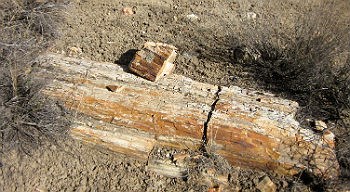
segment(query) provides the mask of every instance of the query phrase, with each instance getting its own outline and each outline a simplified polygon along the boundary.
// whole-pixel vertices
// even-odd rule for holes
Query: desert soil
[[[270,18],[278,17],[280,25],[289,26],[295,19],[292,15],[308,10],[297,0],[278,1],[271,5],[268,1],[249,0],[243,1],[221,0],[190,1],[184,0],[146,0],[142,1],[124,0],[77,0],[70,3],[64,13],[66,19],[62,23],[61,36],[49,51],[76,57],[92,59],[98,61],[111,62],[121,65],[126,65],[130,59],[129,50],[138,49],[147,41],[154,41],[168,43],[177,46],[179,54],[176,60],[177,67],[175,73],[184,75],[199,81],[220,85],[237,85],[242,87],[259,89],[258,84],[244,67],[233,62],[233,50],[238,44],[240,35],[242,35],[242,26],[255,22],[264,22]],[[34,150],[28,155],[21,155],[14,151],[2,155],[0,160],[0,191],[206,191],[213,186],[203,181],[201,163],[196,163],[190,170],[187,178],[168,178],[147,170],[147,162],[142,162],[91,146],[86,146],[67,137],[56,144],[46,143],[39,148]],[[227,185],[219,187],[227,191],[257,191],[256,187],[260,179],[269,173],[215,165],[226,163],[220,159],[207,159],[213,168],[224,171],[228,174]],[[293,178],[284,178],[269,174],[269,176],[276,185],[280,191],[307,191],[312,189]],[[129,7],[133,10],[131,15],[122,14],[122,8]]]

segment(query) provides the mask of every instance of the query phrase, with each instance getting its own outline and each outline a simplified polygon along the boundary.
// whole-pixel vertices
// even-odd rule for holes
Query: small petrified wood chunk
[[[151,81],[156,81],[162,77],[170,74],[174,71],[175,65],[173,63],[177,54],[176,51],[176,47],[167,44],[150,42],[146,42],[141,50],[136,53],[134,58],[131,62],[129,66],[130,70],[138,75]]]

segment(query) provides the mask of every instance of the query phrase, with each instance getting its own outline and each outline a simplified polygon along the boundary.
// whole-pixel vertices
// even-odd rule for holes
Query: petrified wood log
[[[307,170],[319,175],[330,178],[338,176],[338,166],[334,150],[334,141],[329,136],[330,132],[324,135],[302,127],[294,118],[299,105],[295,102],[275,97],[274,95],[247,90],[236,87],[223,87],[197,82],[183,76],[173,75],[155,82],[151,82],[124,71],[120,66],[109,63],[102,63],[65,57],[58,55],[51,54],[40,57],[36,78],[53,80],[42,92],[53,99],[63,102],[66,108],[75,112],[71,133],[74,138],[110,149],[110,150],[146,160],[153,148],[161,146],[182,149],[198,149],[204,144],[207,152],[221,155],[234,165],[265,170],[270,170],[282,174],[293,175],[303,170]]]

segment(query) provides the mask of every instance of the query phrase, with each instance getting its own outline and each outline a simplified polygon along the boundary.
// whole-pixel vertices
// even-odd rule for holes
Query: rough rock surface
[[[76,138],[91,143],[104,146],[111,150],[143,159],[147,159],[153,148],[157,146],[162,146],[180,149],[199,149],[204,143],[208,153],[219,154],[226,158],[230,163],[244,167],[256,168],[262,170],[271,170],[281,174],[292,175],[306,169],[318,175],[331,178],[338,176],[338,166],[332,145],[322,139],[322,135],[301,127],[294,117],[298,107],[295,102],[278,98],[271,94],[257,92],[235,87],[223,87],[197,82],[185,77],[177,75],[172,75],[156,83],[148,81],[126,72],[120,66],[109,63],[101,63],[64,57],[60,55],[47,54],[39,59],[39,74],[36,78],[52,79],[52,83],[44,89],[43,93],[64,103],[66,108],[75,112],[75,122],[72,126],[72,135]],[[107,87],[114,86],[113,91]]]

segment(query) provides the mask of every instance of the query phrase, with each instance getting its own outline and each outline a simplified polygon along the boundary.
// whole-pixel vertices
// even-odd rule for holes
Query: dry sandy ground
[[[237,65],[232,62],[232,50],[239,42],[239,38],[242,33],[242,26],[275,18],[276,26],[287,28],[291,27],[295,21],[295,16],[308,10],[300,0],[274,1],[257,1],[252,0],[242,1],[220,0],[189,1],[185,0],[146,0],[142,1],[124,0],[79,0],[71,3],[65,13],[66,19],[62,25],[62,35],[51,51],[73,56],[125,65],[130,57],[127,51],[140,48],[145,41],[158,41],[175,45],[179,50],[179,55],[176,61],[177,67],[175,72],[192,78],[199,81],[222,85],[235,85],[252,88],[258,88],[257,84],[252,77],[241,65]],[[146,170],[146,162],[140,162],[90,146],[85,146],[68,138],[57,145],[45,144],[30,155],[21,157],[14,151],[1,156],[0,183],[0,191],[207,191],[210,186],[202,181],[200,163],[194,166],[186,179],[160,176]],[[256,191],[256,185],[265,173],[229,167],[227,171],[230,175],[226,191]],[[311,189],[292,178],[283,178],[273,175],[269,175],[281,191],[306,191]],[[133,15],[124,15],[121,11],[124,7],[130,7],[133,11]],[[215,167],[215,162],[212,166],[219,170],[224,168]]]

